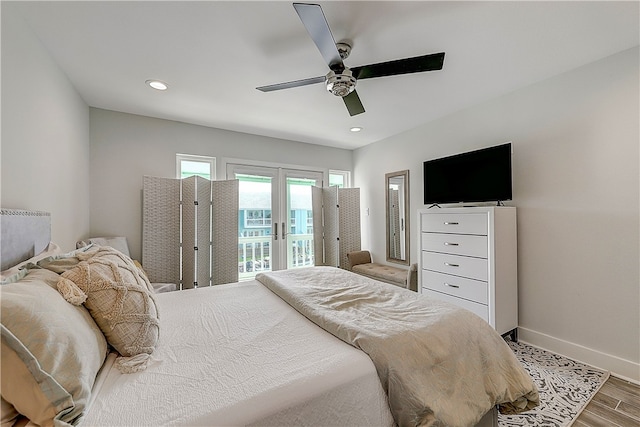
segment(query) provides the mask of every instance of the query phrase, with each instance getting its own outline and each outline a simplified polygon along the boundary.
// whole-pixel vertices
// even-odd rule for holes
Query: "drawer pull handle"
[[[448,283],[445,282],[444,284],[449,287],[455,288],[459,288],[459,285],[456,285]]]
[[[459,225],[459,223],[457,222],[444,222],[444,225]]]
[[[445,262],[444,265],[452,267],[460,267],[458,266],[460,265],[456,264]]]
[[[444,245],[447,246],[459,246],[459,244],[457,243],[445,242]]]

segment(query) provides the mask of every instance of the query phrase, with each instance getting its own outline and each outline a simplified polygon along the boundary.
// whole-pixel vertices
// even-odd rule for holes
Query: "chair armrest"
[[[417,286],[418,288],[417,281],[417,264],[413,263],[415,264],[412,264],[407,272],[407,281],[406,285],[407,289],[418,292]]]
[[[371,263],[371,259],[370,252],[365,250],[366,251],[355,251],[347,253],[347,257],[349,262],[349,269],[351,270],[352,267],[360,264],[364,264]]]

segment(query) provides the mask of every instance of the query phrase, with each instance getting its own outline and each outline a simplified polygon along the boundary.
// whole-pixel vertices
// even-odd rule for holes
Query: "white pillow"
[[[40,260],[47,257],[58,254],[62,252],[61,248],[56,244],[54,242],[50,242],[46,248],[39,254],[12,267],[1,272],[0,275],[0,281],[3,282],[7,281],[12,276],[14,276],[19,273],[22,268],[27,264],[32,263],[36,263]]]
[[[130,254],[126,237],[94,237],[76,243],[76,248],[80,248],[88,245],[93,244],[101,246],[108,246],[114,248],[128,257],[130,257]]]
[[[98,371],[106,358],[107,346],[105,338],[85,307],[71,305],[62,298],[55,287],[60,276],[50,270],[34,268],[20,281],[2,286],[2,294],[0,311],[2,335],[0,356],[2,360],[2,374],[0,378],[0,394],[5,401],[37,425],[72,424],[77,422],[85,410]]]

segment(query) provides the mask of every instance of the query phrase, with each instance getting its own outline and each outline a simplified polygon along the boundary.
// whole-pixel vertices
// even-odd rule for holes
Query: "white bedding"
[[[367,353],[376,367],[383,389],[387,392],[390,408],[396,422],[401,426],[438,426],[467,427],[476,423],[497,404],[503,414],[519,413],[536,407],[539,403],[539,397],[535,384],[504,341],[489,324],[474,314],[457,306],[420,296],[414,292],[333,267],[309,267],[258,274],[256,279],[309,319],[330,333]]]
[[[341,341],[309,321],[259,283],[253,282],[226,285],[156,295],[161,323],[160,340],[149,367],[140,373],[122,374],[107,363],[98,377],[90,407],[81,424],[86,426],[235,425],[388,425],[394,425],[386,397],[371,359],[363,352]]]

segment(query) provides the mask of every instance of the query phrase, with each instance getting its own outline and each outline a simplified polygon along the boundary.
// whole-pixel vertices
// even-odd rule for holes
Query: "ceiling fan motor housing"
[[[356,86],[356,79],[349,68],[345,68],[340,74],[333,71],[329,72],[326,77],[326,89],[335,96],[344,97],[353,92]]]

